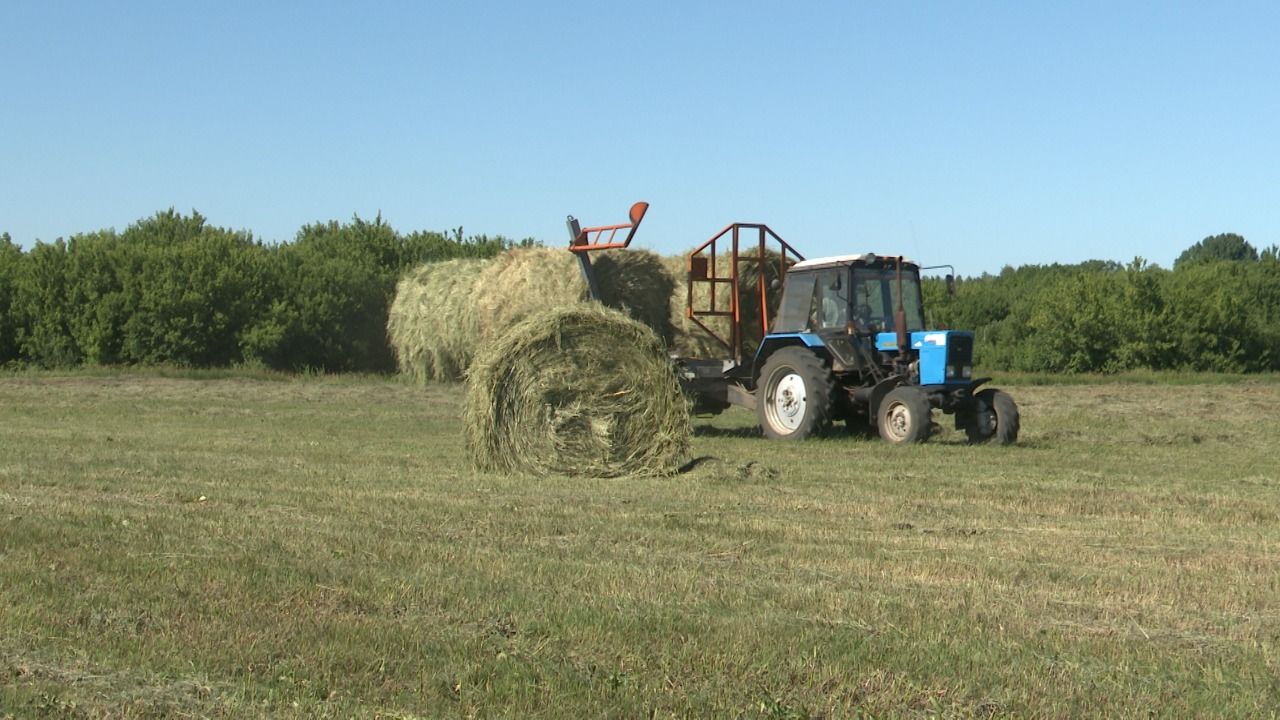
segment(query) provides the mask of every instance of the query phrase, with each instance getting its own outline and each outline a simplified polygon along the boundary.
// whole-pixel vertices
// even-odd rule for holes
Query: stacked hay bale
[[[690,431],[688,409],[662,341],[650,328],[620,312],[594,304],[577,304],[536,313],[487,344],[470,368],[464,422],[467,446],[475,466],[486,471],[544,473],[599,477],[669,474],[675,472],[688,454]]]
[[[562,249],[529,248],[510,250],[491,260],[456,260],[427,264],[413,271],[401,281],[389,313],[388,334],[402,371],[419,382],[459,380],[465,375],[477,347],[502,334],[532,314],[546,309],[578,304],[586,299],[586,288],[574,255]],[[604,305],[620,309],[651,328],[664,340],[672,336],[668,306],[673,283],[658,257],[648,252],[627,250],[598,253],[593,256]]]
[[[649,252],[625,251],[607,251],[595,257],[594,264],[601,301],[605,306],[622,310],[631,317],[652,329],[666,346],[671,346],[674,334],[669,298],[676,292],[677,283],[674,275],[669,272],[661,257]]]
[[[479,330],[476,340],[482,342],[512,327],[539,310],[578,303],[585,298],[585,287],[573,255],[563,249],[531,248],[508,250],[488,262],[470,289],[467,307],[476,320]]]
[[[469,309],[470,297],[474,283],[485,268],[486,261],[474,259],[456,259],[422,265],[408,274],[398,283],[395,297],[389,310],[388,337],[396,354],[399,370],[421,384],[430,380],[445,381],[461,380],[471,361],[479,328],[475,313]]]

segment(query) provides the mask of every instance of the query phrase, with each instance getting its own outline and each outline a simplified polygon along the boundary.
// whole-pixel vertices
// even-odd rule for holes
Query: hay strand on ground
[[[663,344],[651,329],[619,312],[590,303],[539,312],[486,344],[469,371],[464,427],[469,452],[478,470],[600,477],[673,474],[688,455],[690,431],[688,410]]]

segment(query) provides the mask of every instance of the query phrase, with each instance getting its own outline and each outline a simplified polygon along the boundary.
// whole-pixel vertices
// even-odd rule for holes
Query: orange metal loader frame
[[[584,253],[597,250],[622,249],[628,247],[649,207],[648,202],[640,201],[633,204],[629,212],[630,223],[580,228],[576,219],[569,215],[568,220],[571,238],[569,250],[576,253]],[[623,242],[616,242],[617,233],[622,230],[628,231]],[[609,233],[608,237],[603,239],[605,231]]]
[[[755,296],[752,301],[759,301],[761,338],[768,334],[771,321],[769,310],[766,264],[775,259],[778,264],[777,278],[784,281],[788,267],[805,258],[765,224],[754,223],[732,223],[688,254],[688,269],[686,316],[722,345],[737,364],[743,364],[742,340],[743,336],[741,301],[744,295],[740,290],[743,281],[740,269],[743,265],[757,265]],[[727,276],[720,274],[717,264],[718,244],[726,235],[730,236],[729,268]],[[726,317],[731,318],[729,338],[722,337],[699,318]],[[716,300],[717,289],[726,285],[731,301],[729,310],[719,310]],[[755,253],[742,253],[742,231],[753,231],[758,238],[748,246],[754,248]],[[707,286],[707,305],[704,309],[697,306],[695,288],[699,282]],[[769,258],[769,240],[777,243],[777,258]]]
[[[578,258],[581,272],[588,289],[589,297],[594,300],[600,300],[599,290],[594,271],[591,264],[590,253],[597,250],[624,249],[628,247],[649,207],[648,202],[640,201],[633,204],[629,212],[630,223],[581,228],[578,220],[570,214],[566,222],[570,237],[569,249]],[[627,231],[625,238],[620,242],[616,241],[617,234],[623,230]],[[608,237],[604,235],[607,231]]]

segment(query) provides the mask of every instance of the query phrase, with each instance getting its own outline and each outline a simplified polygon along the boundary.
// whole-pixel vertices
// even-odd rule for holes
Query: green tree
[[[198,212],[186,217],[171,209],[133,224],[122,234],[109,230],[73,236],[70,241],[39,246],[31,253],[20,289],[22,315],[26,323],[21,342],[22,352],[34,362],[44,365],[139,363],[171,363],[202,366],[224,365],[240,360],[240,336],[266,307],[265,249],[248,235],[208,226]]]
[[[1280,274],[1275,263],[1220,263],[1196,263],[1177,268],[1171,275],[1167,296],[1172,331],[1181,365],[1189,369],[1232,372],[1252,372],[1278,369],[1280,360]]]
[[[128,274],[122,277],[123,304],[129,311],[123,326],[122,356],[129,361],[143,363],[171,363],[199,366],[224,366],[242,360],[242,339],[259,320],[270,300],[269,251],[248,233],[209,226],[197,212],[186,218],[171,210],[130,226],[120,238],[131,253],[127,261],[118,267],[128,267]]]
[[[85,362],[91,364],[113,364],[122,362],[123,327],[136,307],[136,302],[126,294],[125,281],[136,271],[138,251],[125,244],[112,229],[73,236],[67,243],[65,293],[62,302],[67,317],[68,329]]]
[[[1120,291],[1120,306],[1118,322],[1121,328],[1121,335],[1112,362],[1114,369],[1169,369],[1177,366],[1178,360],[1170,326],[1166,298],[1166,287],[1168,272],[1137,257],[1124,269]]]
[[[1175,268],[1188,263],[1210,261],[1255,261],[1259,259],[1257,250],[1240,235],[1233,233],[1224,233],[1205,238],[1185,250],[1175,261]]]
[[[48,366],[126,363],[171,363],[211,367],[255,358],[278,368],[377,371],[393,369],[392,354],[385,336],[387,312],[396,281],[405,270],[421,263],[457,257],[488,257],[515,244],[501,237],[464,237],[461,227],[449,233],[418,232],[402,237],[381,218],[306,225],[292,243],[267,248],[247,233],[211,226],[197,211],[185,216],[171,208],[134,223],[121,233],[107,229],[37,246],[25,255],[5,234],[0,245],[0,363],[17,358]]]
[[[293,242],[276,248],[272,260],[275,292],[266,312],[244,338],[243,353],[280,369],[318,368],[333,371],[393,371],[395,358],[386,337],[387,316],[397,281],[406,270],[424,263],[459,257],[490,257],[515,244],[503,237],[464,237],[461,227],[449,233],[417,232],[401,236],[379,215],[371,222],[355,216],[350,223],[327,222],[303,226]],[[528,246],[535,244],[531,239],[518,244]]]
[[[1118,370],[1117,350],[1124,338],[1122,324],[1121,283],[1117,273],[1081,271],[1060,279],[1039,294],[1028,323],[1032,335],[1025,340],[1033,351],[1022,369],[1043,371],[1090,372]]]
[[[18,281],[23,268],[24,254],[19,246],[12,242],[10,235],[6,232],[0,235],[0,365],[18,360],[18,335],[19,325],[14,308],[14,300]]]
[[[357,217],[349,224],[334,223],[305,225],[293,243],[277,249],[273,267],[279,290],[267,313],[246,336],[245,351],[271,365],[291,369],[315,368],[333,371],[391,371],[395,361],[386,339],[387,313],[404,252],[398,234],[379,216],[372,223]]]
[[[66,242],[60,239],[52,243],[38,242],[27,255],[15,287],[13,310],[18,324],[17,339],[20,354],[32,362],[45,367],[67,367],[79,364],[83,357],[70,329],[72,314],[66,303],[68,255]]]

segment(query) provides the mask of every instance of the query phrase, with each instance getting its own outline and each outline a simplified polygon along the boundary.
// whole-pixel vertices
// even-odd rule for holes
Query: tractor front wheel
[[[1020,427],[1019,411],[1015,402],[1008,393],[993,389],[980,391],[975,397],[976,408],[970,421],[966,426],[966,432],[970,443],[979,443],[994,439],[999,444],[1010,444],[1016,442]]]
[[[932,429],[931,408],[928,397],[916,387],[908,386],[899,386],[890,391],[881,402],[878,415],[878,426],[880,435],[883,439],[892,443],[918,443],[927,440]]]
[[[831,428],[834,390],[834,380],[831,372],[819,357],[805,348],[785,347],[772,354],[764,363],[757,391],[756,401],[758,418],[764,434],[771,439],[803,439],[827,434]]]

